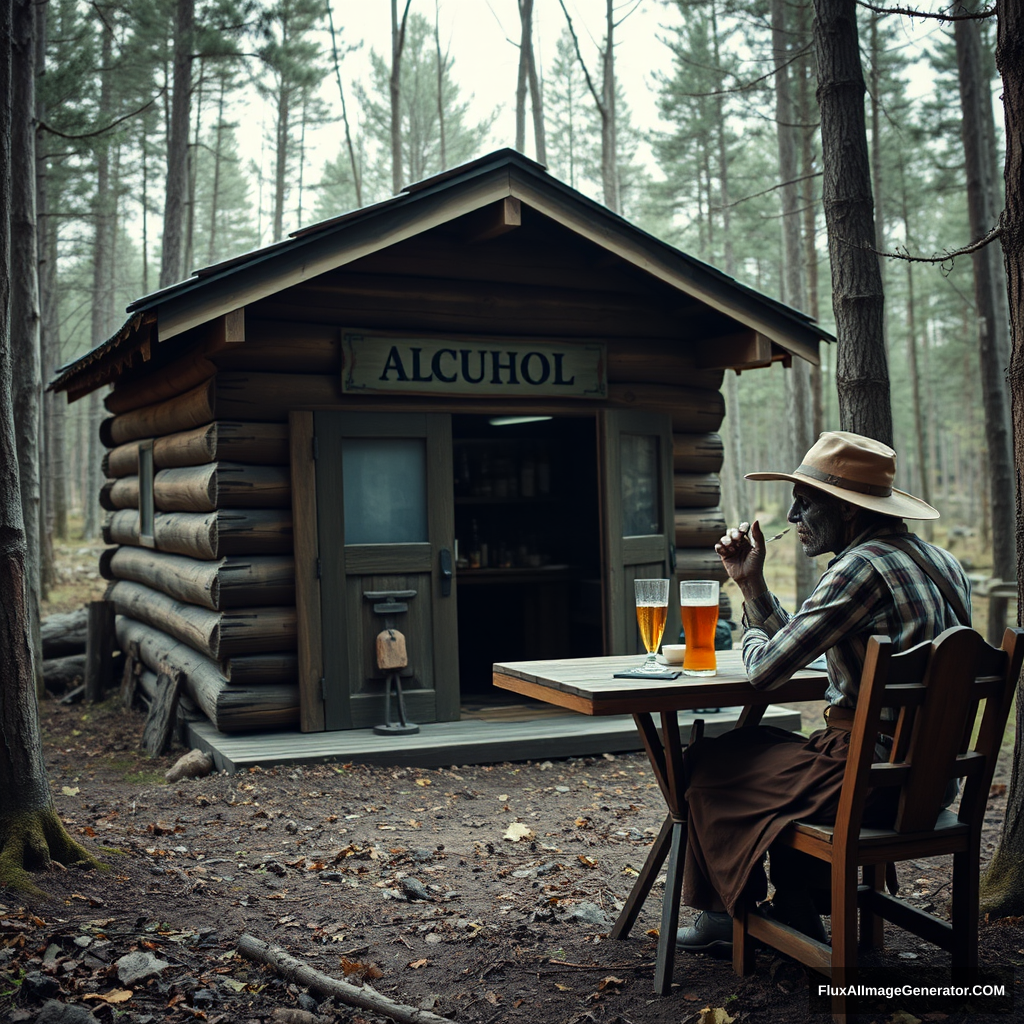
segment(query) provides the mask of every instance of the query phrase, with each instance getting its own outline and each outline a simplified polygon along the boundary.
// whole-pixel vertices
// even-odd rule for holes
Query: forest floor
[[[818,1022],[829,1019],[820,1005],[811,1006],[806,971],[786,958],[760,952],[754,975],[738,979],[728,963],[701,956],[678,956],[671,994],[658,998],[652,990],[660,885],[626,941],[606,936],[661,823],[664,807],[646,758],[640,754],[424,770],[341,764],[219,774],[167,784],[162,775],[182,751],[151,760],[139,751],[143,714],[124,710],[115,697],[94,707],[45,701],[40,715],[54,800],[71,834],[105,863],[105,871],[55,870],[36,879],[46,895],[26,896],[0,890],[0,1021],[34,1021],[48,998],[92,1012],[94,1020],[144,1024],[197,1020],[233,1024],[279,1020],[378,1023],[383,1017],[323,1001],[237,954],[238,937],[246,933],[281,947],[330,976],[369,983],[398,1002],[464,1022],[524,1021],[533,1024],[727,1024],[728,1020]],[[949,957],[896,928],[886,928],[886,949],[866,962],[863,979],[882,984],[948,983]],[[984,975],[1018,983],[1024,975],[1022,922],[1018,919],[981,923],[981,960]],[[908,1024],[913,1021],[1003,1020],[978,1002],[927,1004],[885,1000],[859,1020]],[[901,881],[911,901],[947,916],[950,858],[934,858],[901,867]],[[1004,813],[1007,763],[993,786],[982,857],[990,857]],[[135,961],[152,973],[132,981],[123,970]]]

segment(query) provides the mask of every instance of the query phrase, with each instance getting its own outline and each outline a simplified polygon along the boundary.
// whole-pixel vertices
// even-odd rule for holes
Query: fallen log
[[[82,653],[48,659],[43,661],[43,673],[46,689],[50,692],[55,694],[62,693],[83,682],[85,675],[86,654]]]
[[[285,979],[304,986],[323,997],[337,998],[348,1005],[355,1006],[406,1024],[451,1024],[450,1020],[428,1011],[397,1002],[367,985],[357,986],[345,981],[333,978],[305,964],[280,947],[272,945],[244,933],[238,940],[238,953],[246,959],[272,967]]]
[[[53,614],[42,619],[40,625],[43,655],[44,659],[53,659],[83,653],[86,648],[87,624],[87,611],[84,606],[70,612]]]
[[[295,727],[299,720],[299,699],[297,683],[248,688],[230,683],[221,673],[217,664],[156,628],[120,615],[116,621],[116,632],[122,649],[127,650],[133,642],[137,644],[140,658],[149,671],[139,676],[140,687],[152,695],[155,691],[156,675],[169,666],[183,672],[189,701],[182,698],[186,717],[191,717],[189,710],[192,701],[219,731],[226,733],[254,730]]]
[[[207,560],[233,555],[256,555],[292,552],[292,513],[282,510],[263,510],[219,509],[208,513],[157,513],[154,518],[155,550]],[[133,509],[115,511],[103,526],[103,538],[106,544],[140,545],[139,514]]]
[[[240,654],[286,651],[295,648],[297,636],[295,607],[256,607],[217,612],[175,600],[142,584],[121,580],[110,585],[106,598],[115,605],[117,613],[148,624],[172,636],[214,661]]]
[[[215,611],[248,606],[281,606],[293,604],[295,600],[294,560],[289,556],[231,556],[212,561],[195,559],[136,547],[125,546],[103,552],[100,561],[100,575],[109,580],[124,579],[144,584],[178,600]]]
[[[153,460],[157,469],[202,465],[220,461],[262,465],[288,465],[288,428],[285,424],[247,423],[235,421],[216,421],[208,425],[154,439]],[[104,454],[102,464],[105,476],[116,478],[138,474],[138,451],[140,442],[136,440],[114,448]]]

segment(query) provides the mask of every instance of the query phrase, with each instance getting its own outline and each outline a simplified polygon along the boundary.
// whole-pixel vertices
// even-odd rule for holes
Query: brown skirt
[[[763,726],[733,730],[717,737],[702,739],[684,751],[688,813],[688,838],[685,856],[682,900],[686,905],[705,910],[725,909],[732,915],[739,899],[762,900],[767,896],[767,882],[762,865],[764,853],[785,826],[796,819],[834,822],[846,766],[850,732],[836,728],[824,728],[807,738],[772,727]],[[864,817],[881,823],[887,812],[880,802],[869,798]]]

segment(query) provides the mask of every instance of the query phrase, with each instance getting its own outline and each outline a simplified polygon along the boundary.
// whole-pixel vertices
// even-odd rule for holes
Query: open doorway
[[[493,662],[593,656],[603,653],[601,602],[601,557],[595,420],[592,416],[545,418],[452,415],[460,684],[462,702],[484,699],[493,694],[491,675]]]

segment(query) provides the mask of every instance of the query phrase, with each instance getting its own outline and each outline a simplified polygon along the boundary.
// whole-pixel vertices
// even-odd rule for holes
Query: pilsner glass
[[[685,648],[683,666],[683,674],[691,676],[714,676],[717,671],[715,648],[715,637],[719,607],[719,583],[715,581],[683,581],[680,585],[680,603],[682,627],[685,635]]]
[[[635,583],[635,591],[637,619],[642,640],[647,651],[647,658],[641,667],[641,671],[658,671],[659,667],[656,661],[655,654],[661,643],[666,621],[667,614],[669,579],[637,579]]]

